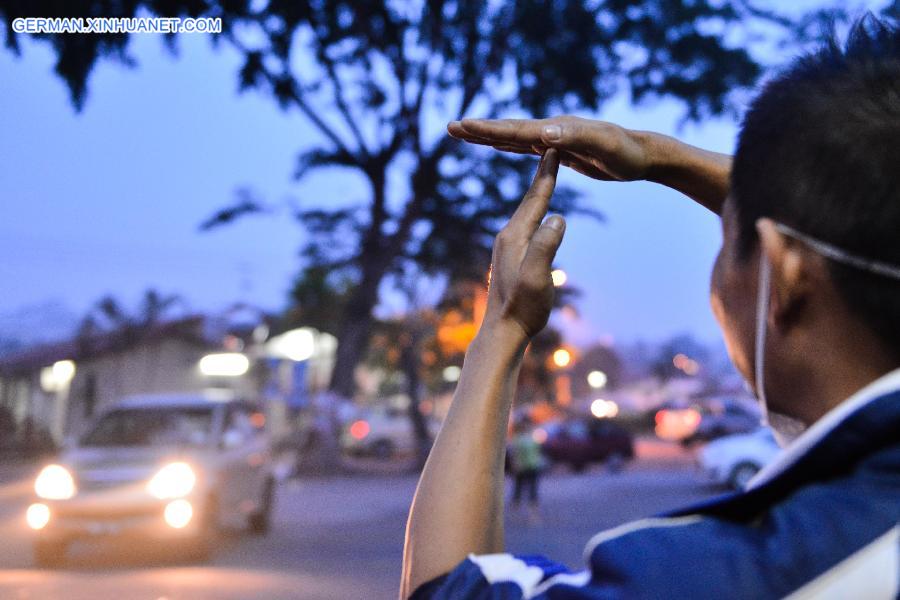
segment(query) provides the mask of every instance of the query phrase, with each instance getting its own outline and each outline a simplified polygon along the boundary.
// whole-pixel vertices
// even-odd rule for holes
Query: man
[[[469,350],[452,407],[425,467],[410,511],[400,595],[418,598],[762,598],[779,597],[896,598],[898,593],[900,528],[900,312],[900,34],[896,27],[870,18],[855,26],[844,49],[833,43],[797,62],[765,86],[745,117],[734,159],[700,150],[659,135],[573,118],[532,121],[461,121],[448,126],[453,136],[506,151],[543,154],[533,185],[495,243],[488,307],[482,328]],[[586,570],[574,574],[546,559],[503,554],[503,440],[523,349],[547,321],[554,294],[548,271],[565,229],[561,217],[544,218],[560,162],[598,180],[650,179],[679,190],[722,216],[723,244],[712,275],[712,304],[735,366],[752,385],[773,428],[788,445],[782,457],[758,476],[747,492],[600,533],[586,545]]]

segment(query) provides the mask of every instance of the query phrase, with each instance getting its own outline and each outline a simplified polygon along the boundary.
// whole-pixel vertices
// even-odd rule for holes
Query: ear
[[[760,242],[760,251],[771,267],[769,322],[776,328],[783,331],[794,325],[799,318],[813,288],[813,272],[812,258],[805,248],[779,231],[773,220],[766,218],[759,218],[755,224]]]

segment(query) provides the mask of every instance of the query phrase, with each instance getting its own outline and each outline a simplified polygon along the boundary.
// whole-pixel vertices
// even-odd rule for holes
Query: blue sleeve
[[[802,588],[811,589],[819,584],[838,590],[840,585],[852,585],[856,593],[832,595],[828,597],[895,597],[899,569],[882,567],[897,564],[898,548],[892,537],[897,535],[900,518],[900,477],[861,474],[851,479],[840,479],[805,487],[751,519],[737,521],[700,515],[694,515],[638,521],[595,536],[584,552],[594,578],[589,587],[614,586],[619,595],[629,598],[650,598],[660,595],[679,598],[782,598]],[[878,562],[887,555],[886,563]]]
[[[739,521],[698,514],[647,519],[630,523],[596,535],[586,547],[585,558],[590,570],[574,573],[544,559],[501,554],[470,557],[448,574],[424,585],[413,596],[416,600],[525,599],[542,600],[676,598],[781,598],[798,591],[836,592],[832,597],[900,597],[900,570],[897,566],[900,535],[900,473],[893,464],[893,473],[862,473],[854,478],[807,486],[760,513]]]
[[[529,598],[552,586],[555,590],[567,580],[583,585],[589,578],[587,573],[571,573],[564,566],[540,556],[517,556],[509,554],[471,555],[452,571],[421,586],[411,595],[411,600],[501,599],[506,600]]]

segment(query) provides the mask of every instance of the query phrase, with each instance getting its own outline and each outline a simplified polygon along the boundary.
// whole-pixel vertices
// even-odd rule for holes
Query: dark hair
[[[853,25],[844,48],[833,37],[821,49],[801,57],[765,85],[745,116],[732,169],[732,196],[737,210],[739,255],[747,258],[757,243],[755,223],[759,217],[768,217],[861,257],[900,265],[900,28],[867,14]],[[829,261],[830,274],[849,309],[875,332],[891,351],[900,357],[900,281]]]

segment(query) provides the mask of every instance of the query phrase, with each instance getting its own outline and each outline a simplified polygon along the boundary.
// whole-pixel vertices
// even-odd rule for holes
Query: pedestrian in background
[[[528,519],[532,524],[540,521],[539,502],[539,481],[544,462],[540,446],[534,439],[530,420],[522,419],[514,425],[514,434],[511,444],[511,464],[514,480],[513,495],[511,505],[515,511],[519,508],[522,497],[527,490],[529,505]]]

